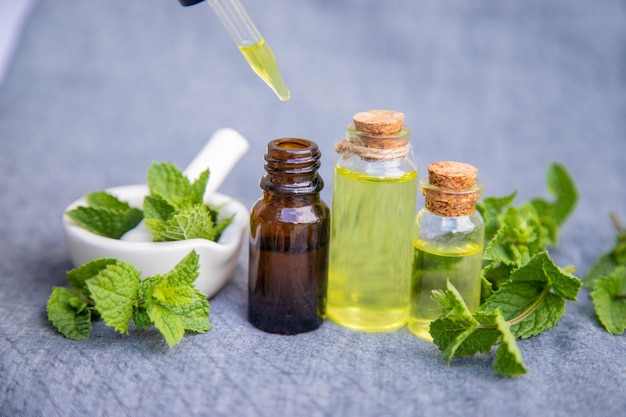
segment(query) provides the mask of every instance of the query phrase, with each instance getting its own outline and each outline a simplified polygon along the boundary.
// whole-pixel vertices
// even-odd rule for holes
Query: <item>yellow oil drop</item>
[[[275,93],[281,101],[286,101],[290,99],[290,92],[279,70],[274,55],[263,38],[257,44],[250,46],[239,46],[239,49],[253,70]]]

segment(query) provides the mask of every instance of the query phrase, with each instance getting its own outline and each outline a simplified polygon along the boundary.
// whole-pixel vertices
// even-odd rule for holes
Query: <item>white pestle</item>
[[[216,131],[211,137],[207,143],[186,168],[183,172],[186,177],[192,182],[199,177],[202,172],[208,168],[210,173],[208,182],[205,191],[204,200],[209,199],[219,188],[237,163],[249,149],[249,143],[240,133],[233,129],[229,128],[223,128]],[[152,235],[145,226],[143,220],[134,228],[123,235],[120,240],[134,242],[148,242],[152,241]]]

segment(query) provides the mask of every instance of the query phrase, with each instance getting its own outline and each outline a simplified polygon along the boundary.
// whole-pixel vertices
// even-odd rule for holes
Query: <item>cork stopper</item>
[[[404,121],[404,113],[388,110],[368,110],[370,111],[360,112],[353,116],[354,127],[359,131],[371,135],[395,135],[401,131]]]
[[[452,217],[469,215],[474,213],[477,200],[480,198],[482,191],[481,187],[476,186],[477,170],[474,166],[464,163],[448,161],[431,163],[428,168],[428,182],[422,184],[422,191],[426,199],[426,208],[430,211],[441,216]]]

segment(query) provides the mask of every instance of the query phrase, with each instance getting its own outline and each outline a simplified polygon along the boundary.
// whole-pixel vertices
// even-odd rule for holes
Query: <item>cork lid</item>
[[[370,111],[360,112],[354,115],[353,118],[354,125],[357,130],[370,135],[393,135],[399,133],[402,129],[404,121],[404,113],[388,110],[368,110]]]
[[[465,163],[449,161],[431,163],[428,168],[429,175],[426,182],[422,182],[422,191],[426,199],[426,208],[432,212],[441,216],[452,217],[469,215],[474,213],[476,204],[482,193],[482,188],[476,184],[478,171],[474,166]]]
[[[447,161],[431,163],[428,168],[429,178],[429,184],[442,188],[456,190],[466,189],[474,185],[477,175],[478,170],[473,166],[466,163]]]

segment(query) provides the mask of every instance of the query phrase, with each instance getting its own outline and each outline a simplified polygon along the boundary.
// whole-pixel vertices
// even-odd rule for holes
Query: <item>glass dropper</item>
[[[239,0],[207,0],[223,25],[226,29],[253,70],[275,93],[283,102],[290,99],[290,92],[278,68],[274,55],[245,10]],[[178,0],[182,5],[187,6],[199,3],[204,0]]]

